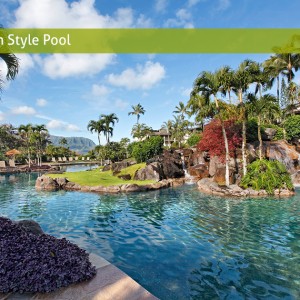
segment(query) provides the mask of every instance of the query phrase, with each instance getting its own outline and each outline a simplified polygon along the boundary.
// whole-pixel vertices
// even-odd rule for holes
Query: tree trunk
[[[243,171],[243,175],[245,176],[247,172],[247,167],[246,144],[246,119],[245,110],[242,98],[242,91],[240,88],[238,95],[239,93],[239,101],[242,107],[242,155]]]
[[[229,150],[228,141],[226,132],[223,120],[220,118],[222,128],[222,132],[225,146],[225,182],[226,186],[229,186],[230,182],[229,177],[229,163],[230,159]]]
[[[221,124],[223,137],[224,141],[225,149],[225,182],[226,186],[229,186],[230,183],[229,178],[229,163],[230,159],[228,141],[227,136],[224,123],[221,116],[219,116],[219,117]],[[218,100],[215,96],[215,101],[216,107],[218,111],[219,112],[220,112]]]
[[[258,132],[259,148],[259,159],[262,160],[262,143],[261,128],[261,120],[259,115],[258,118]]]
[[[278,105],[280,101],[280,91],[279,93],[280,89],[280,79],[278,75],[277,78],[277,95]]]

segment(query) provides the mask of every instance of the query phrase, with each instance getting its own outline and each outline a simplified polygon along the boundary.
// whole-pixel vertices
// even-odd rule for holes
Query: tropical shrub
[[[262,160],[258,160],[253,162],[247,166],[247,174],[243,177],[240,185],[244,188],[251,187],[256,190],[260,190],[262,189],[266,190],[268,194],[274,194],[274,189],[293,189],[293,185],[292,182],[291,177],[286,168],[281,162],[274,160],[269,161],[264,159]]]
[[[162,153],[163,149],[163,144],[164,142],[162,137],[158,136],[154,136],[147,139],[144,141],[138,142],[133,146],[132,151],[132,155],[138,163],[145,162],[149,159],[153,157]]]
[[[44,234],[36,235],[27,231],[21,226],[8,219],[0,217],[0,250],[0,293],[19,292],[49,292],[71,284],[91,279],[96,273],[96,269],[90,263],[88,253],[74,244],[64,239],[58,239],[52,236]]]
[[[209,151],[210,157],[217,156],[222,160],[226,159],[225,158],[225,146],[223,137],[221,124],[220,120],[215,119],[208,124],[204,128],[203,134],[201,139],[197,146],[201,151]],[[234,120],[224,121],[227,136],[230,155],[233,157],[235,153],[235,150],[241,146],[241,140],[242,142],[241,133],[241,128],[240,124],[235,123]]]
[[[274,142],[275,141],[279,140],[284,139],[284,135],[283,128],[280,127],[280,126],[273,124],[265,124],[267,125],[262,125],[262,128],[261,126],[263,133],[265,129],[268,128],[276,129],[276,133],[274,137],[273,138]]]
[[[254,142],[258,140],[258,129],[257,120],[255,119],[249,119],[246,124],[246,138],[248,143]]]
[[[284,127],[286,131],[286,136],[287,140],[290,140],[294,138],[300,138],[300,115],[294,115],[287,117],[285,121],[284,122]]]
[[[194,133],[187,139],[187,143],[189,147],[192,147],[198,144],[201,138],[200,133]]]

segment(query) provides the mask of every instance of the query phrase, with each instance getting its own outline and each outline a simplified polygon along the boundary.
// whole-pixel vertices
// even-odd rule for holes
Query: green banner
[[[8,53],[12,51],[14,53],[164,53],[168,54],[175,53],[270,53],[275,51],[288,52],[300,52],[300,29],[208,29],[203,29],[0,29],[0,53]]]

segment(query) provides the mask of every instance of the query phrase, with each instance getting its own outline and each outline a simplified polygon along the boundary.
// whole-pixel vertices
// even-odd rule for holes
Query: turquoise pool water
[[[300,299],[300,190],[295,197],[280,200],[273,198],[240,200],[209,197],[199,193],[193,184],[178,188],[145,193],[122,195],[102,195],[74,192],[36,192],[34,188],[36,174],[22,174],[18,175],[0,177],[0,215],[15,219],[31,218],[39,222],[45,232],[58,237],[64,236],[86,249],[102,256],[120,268],[158,297],[164,299]]]

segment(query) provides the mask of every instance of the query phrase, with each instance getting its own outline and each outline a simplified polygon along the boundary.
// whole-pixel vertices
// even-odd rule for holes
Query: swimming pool
[[[163,299],[300,299],[300,198],[299,193],[287,199],[266,198],[262,199],[227,199],[207,196],[198,192],[195,185],[187,185],[178,188],[147,192],[117,195],[100,195],[88,193],[57,191],[59,192],[36,192],[34,186],[37,174],[20,174],[0,177],[0,215],[15,219],[33,219],[39,222],[45,232],[58,237],[65,237],[86,249],[102,256],[127,273],[156,296]]]

